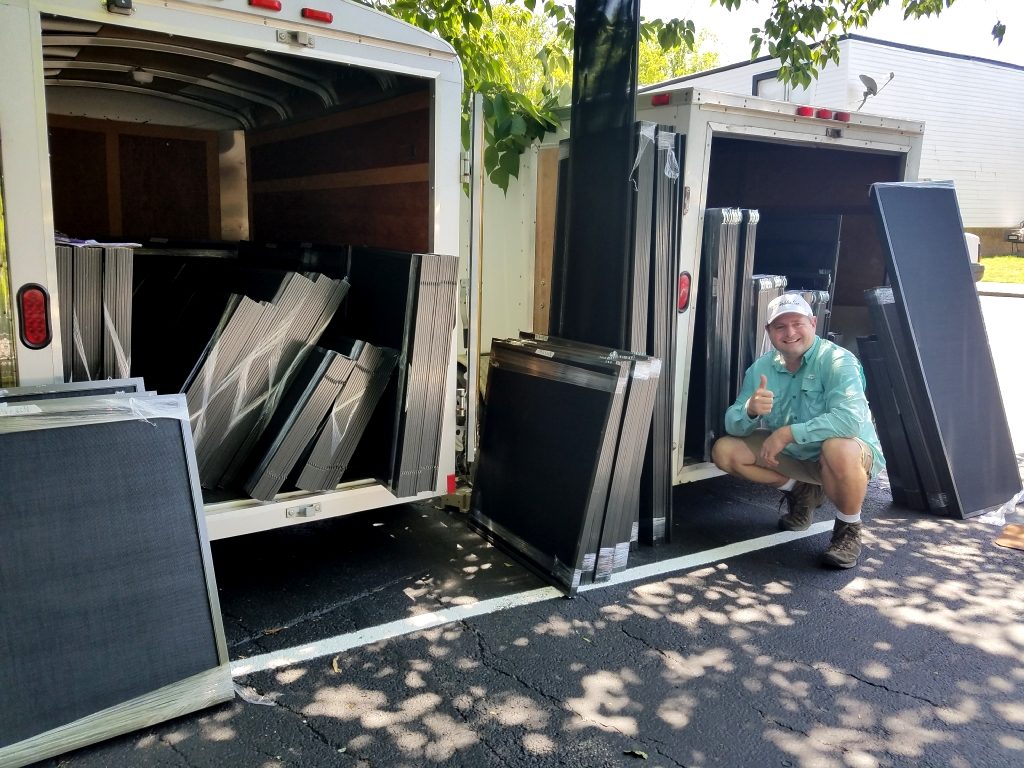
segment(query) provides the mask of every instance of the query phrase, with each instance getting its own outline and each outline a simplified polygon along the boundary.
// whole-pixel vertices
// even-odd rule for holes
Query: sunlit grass
[[[1001,255],[997,256],[982,257],[979,262],[986,267],[982,280],[984,282],[992,282],[1024,284],[1024,255]]]

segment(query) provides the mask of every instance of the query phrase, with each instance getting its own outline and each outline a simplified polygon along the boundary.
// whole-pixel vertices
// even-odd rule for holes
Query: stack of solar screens
[[[132,247],[115,245],[78,245],[61,241],[56,244],[60,319],[63,348],[64,377],[68,381],[87,381],[100,378],[127,377],[131,372],[133,265]]]
[[[766,329],[768,317],[768,307],[771,301],[785,293],[787,289],[787,277],[780,275],[769,275],[759,274],[752,277],[753,323],[744,330],[748,335],[746,344],[752,361],[769,350],[771,345]]]
[[[656,389],[653,417],[641,481],[639,540],[650,545],[670,540],[672,513],[673,396],[675,385],[676,326],[678,315],[679,266],[678,256],[681,246],[682,187],[679,176],[683,161],[683,137],[665,126],[655,126],[654,193],[650,226],[653,231],[648,282],[648,298],[646,306],[647,342],[645,347],[631,348],[631,352],[647,354],[661,360],[662,366]],[[633,306],[638,306],[644,291],[642,275],[638,273],[632,285]],[[647,225],[639,208],[634,220],[638,230]],[[642,312],[633,312],[639,323]]]
[[[240,258],[237,244],[220,243],[221,248],[205,247],[200,243],[169,243],[149,244],[135,251],[135,305],[133,313],[133,374],[145,377],[147,386],[161,393],[177,393],[185,391],[193,375],[197,360],[201,360],[224,318],[225,308],[243,296],[256,301],[273,301],[287,272],[324,272],[299,265],[293,268],[257,261],[248,254]],[[342,278],[343,273],[327,275]]]
[[[798,292],[807,302],[814,313],[816,320],[815,333],[822,338],[827,337],[830,314],[830,292],[825,290],[799,290]]]
[[[570,200],[567,179],[571,160],[566,143],[561,144],[555,243],[553,257],[550,327],[557,336],[576,341],[656,357],[663,362],[654,404],[654,417],[641,481],[640,518],[634,539],[653,544],[666,540],[671,526],[672,454],[672,407],[681,215],[682,211],[679,171],[683,158],[683,138],[670,128],[640,121],[634,128],[634,159],[630,178],[622,180],[629,205],[624,219],[628,224],[623,243],[602,240],[599,254],[568,242],[569,206],[585,206],[586,199]]]
[[[348,288],[348,282],[319,275],[309,277],[296,273],[285,273],[274,300],[269,302],[257,302],[245,297],[236,296],[225,311],[221,324],[196,367],[186,390],[192,421],[201,483],[210,488],[245,479],[240,477],[250,451],[274,412],[300,358],[319,337],[337,309]]]
[[[747,330],[752,324],[755,310],[753,270],[757,231],[760,215],[758,210],[741,209],[742,220],[739,241],[740,252],[735,274],[737,280],[734,313],[734,329],[732,356],[732,368],[734,377],[733,392],[738,394],[746,370],[753,361],[754,357]]]
[[[396,352],[364,345],[356,358],[344,388],[335,400],[304,465],[295,482],[298,488],[312,491],[333,489],[344,475],[356,447],[392,373],[396,359]]]
[[[0,581],[3,585],[3,609],[0,613],[0,691],[0,766],[22,766],[232,699],[234,694],[183,397],[87,396],[89,388],[49,389],[47,399],[32,400],[21,398],[5,405],[0,429]]]
[[[448,367],[450,359],[457,301],[457,258],[438,254],[419,254],[364,248],[350,248],[344,260],[353,289],[324,339],[328,347],[339,336],[362,339],[378,347],[393,349],[399,354],[394,375],[365,431],[365,437],[350,462],[346,477],[374,477],[389,487],[397,496],[404,497],[436,489]]]
[[[929,459],[920,424],[903,370],[896,356],[895,334],[900,334],[901,329],[891,323],[896,322],[890,289],[873,289],[864,293],[873,316],[872,324],[882,333],[857,338],[858,356],[863,367],[867,384],[866,392],[885,460],[893,501],[907,509],[924,510],[929,509],[929,498],[925,495],[923,475],[932,492],[931,503],[937,511],[944,512],[949,503],[940,490],[936,473]],[[920,459],[915,460],[915,450]]]
[[[737,272],[747,268],[740,261],[739,237],[743,214],[740,209],[720,208],[707,210],[705,214],[705,230],[701,259],[701,274],[705,313],[704,349],[706,362],[705,377],[705,422],[703,455],[709,458],[712,442],[723,434],[724,413],[735,397],[735,374],[732,370],[734,340],[738,340],[737,328],[734,323],[737,299]]]
[[[356,341],[346,354],[317,347],[311,351],[295,373],[287,390],[250,458],[251,469],[244,488],[253,498],[271,500],[290,476],[297,474],[296,486],[302,490],[317,491],[333,490],[338,484],[394,367],[395,353]]]
[[[641,122],[637,124],[636,141],[636,159],[633,171],[635,194],[631,198],[633,204],[631,215],[633,241],[631,255],[631,273],[629,283],[631,290],[626,297],[628,308],[628,348],[635,351],[646,350],[648,346],[650,303],[651,291],[655,289],[652,268],[654,240],[657,234],[654,227],[655,199],[659,190],[657,174],[657,126],[652,123]]]
[[[735,398],[747,367],[760,353],[751,335],[758,318],[758,302],[768,293],[763,276],[752,275],[758,224],[761,215],[755,209],[717,208],[705,212],[700,268],[700,291],[698,291],[690,374],[691,385],[686,410],[685,454],[692,460],[710,461],[712,443],[724,433],[724,413]]]
[[[882,434],[887,434],[890,446],[901,445],[898,434],[902,430],[911,460],[897,459],[899,480],[906,496],[923,495],[928,510],[965,518],[998,508],[1021,490],[1021,481],[963,237],[963,229],[954,188],[950,183],[873,184],[872,194],[893,290],[874,289],[867,294],[869,311],[889,377],[900,423],[891,423],[892,403],[886,409],[871,403]],[[884,383],[876,379],[876,402],[885,396]],[[916,482],[908,469],[911,463],[917,470]]]
[[[567,241],[569,198],[569,175],[570,143],[569,139],[563,139],[559,144],[555,218],[552,248],[551,290],[549,302],[548,326],[554,332],[559,332],[562,327],[562,310],[566,288],[565,266],[567,262],[566,246]]]
[[[473,524],[488,537],[511,550],[571,595],[582,583],[604,580],[625,567],[637,519],[638,491],[661,364],[656,358],[545,337],[492,341],[488,387],[488,406],[484,421],[471,505]]]
[[[458,263],[457,258],[437,255],[421,255],[414,329],[409,362],[408,403],[402,437],[401,454],[403,458],[396,489],[397,495],[403,497],[436,488],[444,408],[445,389],[457,301]]]
[[[923,410],[928,406],[922,400],[923,381],[906,356],[912,348],[903,322],[898,313],[891,288],[875,288],[865,292],[874,336],[858,339],[858,349],[868,383],[869,402],[886,459],[889,479],[894,501],[911,509],[928,510],[949,515],[951,501],[947,482],[945,487],[928,441],[939,439]]]

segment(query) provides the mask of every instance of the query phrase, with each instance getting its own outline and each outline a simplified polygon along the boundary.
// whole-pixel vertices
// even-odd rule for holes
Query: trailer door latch
[[[315,48],[315,40],[314,36],[305,31],[281,30],[276,30],[276,38],[279,43],[301,46],[309,48]]]
[[[322,508],[320,503],[310,504],[286,508],[285,513],[286,518],[308,518],[313,517],[320,513]]]

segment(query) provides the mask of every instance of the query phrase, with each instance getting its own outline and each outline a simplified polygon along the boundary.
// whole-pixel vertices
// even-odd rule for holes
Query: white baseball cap
[[[768,306],[768,317],[767,324],[771,324],[776,319],[783,314],[794,313],[803,315],[809,318],[814,318],[814,313],[811,307],[808,303],[800,294],[794,293],[786,293],[772,300]]]

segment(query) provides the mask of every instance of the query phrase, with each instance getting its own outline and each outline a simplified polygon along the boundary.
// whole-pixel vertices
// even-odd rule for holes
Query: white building
[[[1024,66],[910,46],[850,34],[840,41],[840,64],[829,64],[808,89],[787,87],[776,79],[779,59],[765,57],[681,78],[644,89],[660,91],[695,86],[792,102],[798,104],[924,121],[925,137],[919,173],[920,179],[953,180],[957,190],[965,229],[982,237],[982,255],[1007,252],[1006,231],[1024,218]],[[866,87],[861,75],[871,78],[878,87],[878,94],[865,96]]]

